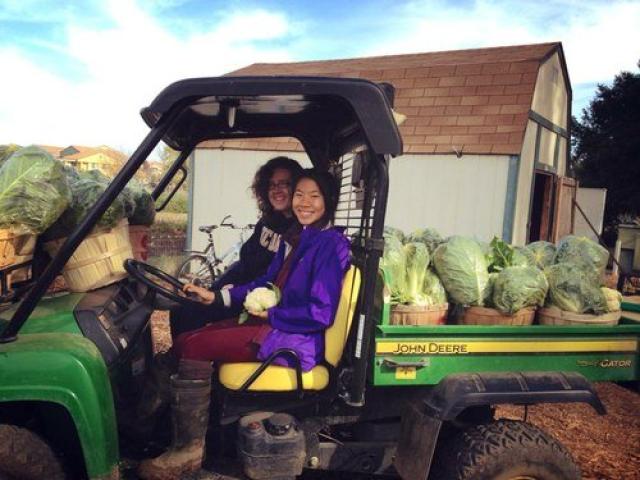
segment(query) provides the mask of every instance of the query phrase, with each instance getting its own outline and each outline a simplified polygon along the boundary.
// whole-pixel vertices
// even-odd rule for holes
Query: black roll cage
[[[370,347],[373,340],[375,321],[372,316],[378,264],[384,245],[382,238],[387,200],[389,158],[402,154],[402,141],[392,113],[393,88],[386,84],[377,84],[361,79],[310,77],[216,77],[178,81],[166,88],[141,114],[151,130],[82,221],[68,237],[57,254],[23,298],[5,329],[0,334],[0,343],[12,342],[51,284],[76,249],[161,140],[181,152],[151,194],[156,201],[179,170],[186,174],[183,164],[199,142],[211,140],[287,136],[299,139],[315,167],[325,168],[356,145],[366,145],[368,162],[363,177],[372,190],[365,198],[365,208],[373,211],[372,219],[363,220],[366,232],[354,238],[354,247],[364,252],[363,290],[360,295],[359,310],[352,331],[354,337],[353,376],[345,400],[351,406],[363,406]],[[170,200],[172,191],[159,210]]]

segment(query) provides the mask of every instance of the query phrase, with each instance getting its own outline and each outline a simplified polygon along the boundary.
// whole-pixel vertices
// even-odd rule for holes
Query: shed
[[[487,240],[496,235],[516,244],[539,240],[555,240],[573,229],[572,200],[575,196],[576,182],[565,176],[570,144],[571,88],[561,43],[541,44],[324,61],[272,64],[255,64],[227,74],[231,76],[280,75],[357,77],[392,84],[395,88],[394,109],[408,117],[401,127],[405,154],[390,161],[390,189],[386,224],[408,231],[429,226],[437,229],[445,236],[457,234],[468,235]],[[296,139],[279,138],[248,141],[211,141],[199,145],[192,157],[193,178],[189,233],[193,248],[202,247],[206,238],[196,230],[199,225],[216,222],[230,212],[238,223],[254,221],[256,209],[247,189],[238,189],[238,185],[250,185],[253,170],[268,159],[282,153],[305,162],[306,156]],[[222,236],[222,244],[229,244],[233,236]]]

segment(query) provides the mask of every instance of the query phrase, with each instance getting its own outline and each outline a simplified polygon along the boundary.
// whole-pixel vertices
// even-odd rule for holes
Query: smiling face
[[[274,212],[279,212],[287,216],[291,216],[291,173],[286,169],[277,168],[273,173],[269,181],[268,198]]]
[[[300,224],[307,226],[321,219],[325,213],[325,205],[324,198],[319,187],[315,181],[309,178],[303,178],[297,184],[293,196],[293,211]]]

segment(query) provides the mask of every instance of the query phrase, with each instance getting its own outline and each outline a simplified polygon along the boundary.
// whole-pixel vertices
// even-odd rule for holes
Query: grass
[[[176,213],[163,211],[157,213],[154,223],[151,227],[152,233],[166,233],[179,232],[183,233],[186,232],[187,224],[187,213]]]

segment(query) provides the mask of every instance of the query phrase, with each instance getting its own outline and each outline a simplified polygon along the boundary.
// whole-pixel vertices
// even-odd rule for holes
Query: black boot
[[[171,399],[170,377],[178,371],[178,362],[171,349],[169,351],[157,354],[154,358],[152,365],[144,381],[140,398],[135,409],[135,418],[133,423],[130,427],[130,431],[136,438],[143,439],[149,439],[153,432],[158,419],[158,415],[169,406]]]
[[[171,377],[171,397],[173,436],[171,445],[168,451],[156,458],[143,461],[138,468],[138,475],[142,478],[148,480],[159,480],[180,479],[182,475],[196,471],[201,468],[204,452],[205,436],[208,424],[211,389],[211,376],[212,370],[210,362],[206,362],[187,360],[181,360],[178,374]]]

